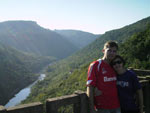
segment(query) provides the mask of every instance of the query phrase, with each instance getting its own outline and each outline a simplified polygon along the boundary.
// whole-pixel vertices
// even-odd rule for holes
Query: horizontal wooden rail
[[[6,109],[2,106],[0,107],[1,109],[0,108],[0,113],[43,113],[43,104],[39,102],[34,102],[36,103],[24,104],[18,106],[12,107],[11,107],[7,109]]]
[[[150,70],[144,70],[138,69],[134,69],[131,67],[127,68],[132,70],[139,76],[149,75],[150,77]]]
[[[59,98],[48,99],[46,103],[47,113],[58,113],[58,108],[62,107],[61,106],[73,104],[73,112],[76,113],[88,113],[88,101],[86,93],[81,91],[77,91],[79,92],[75,92],[75,94],[66,96],[58,97]]]

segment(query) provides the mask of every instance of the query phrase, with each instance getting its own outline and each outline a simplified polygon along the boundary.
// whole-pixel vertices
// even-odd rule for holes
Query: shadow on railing
[[[8,108],[7,109],[3,106],[0,106],[0,113],[60,113],[59,110],[62,106],[69,107],[67,106],[72,105],[72,111],[68,113],[89,113],[88,100],[86,93],[82,91],[76,91],[74,94],[70,95],[48,99],[47,98],[46,105],[45,105],[39,102],[27,104],[17,106]],[[150,113],[150,70],[141,70],[133,69],[137,74],[140,81],[142,85],[143,92],[144,98],[144,106],[145,113]],[[65,113],[65,111],[63,110],[61,110],[61,113]]]

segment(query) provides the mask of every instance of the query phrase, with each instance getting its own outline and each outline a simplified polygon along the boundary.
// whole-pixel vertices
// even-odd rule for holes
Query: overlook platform
[[[74,94],[70,95],[63,96],[54,98],[47,99],[46,103],[44,104],[40,103],[42,102],[37,102],[28,104],[18,105],[20,106],[11,107],[6,109],[4,106],[0,106],[0,113],[65,113],[65,109],[62,108],[62,106],[65,107],[70,107],[71,104],[71,108],[72,110],[68,113],[89,113],[88,99],[86,93],[82,91],[76,91]],[[145,70],[133,69],[136,73],[137,74],[141,84],[142,84],[143,93],[144,101],[144,109],[145,113],[150,113],[150,70]]]

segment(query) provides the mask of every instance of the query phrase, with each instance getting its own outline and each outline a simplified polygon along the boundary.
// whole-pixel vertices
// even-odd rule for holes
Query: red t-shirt
[[[99,108],[108,109],[114,109],[120,107],[118,96],[116,84],[116,74],[110,65],[104,62],[104,61],[100,59],[96,61],[94,61],[94,62],[90,64],[88,71],[88,75],[87,86],[91,86],[89,85],[96,87],[101,91],[102,91],[102,94],[99,96],[94,96],[94,101],[95,107],[101,109]]]

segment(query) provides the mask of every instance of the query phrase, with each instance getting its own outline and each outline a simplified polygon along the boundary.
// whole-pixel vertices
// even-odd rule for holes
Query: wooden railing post
[[[4,106],[0,106],[0,113],[6,113],[7,112]]]
[[[50,99],[49,98],[46,102],[46,113],[58,113],[58,110],[57,101],[53,101]]]
[[[81,103],[76,103],[74,104],[73,105],[73,113],[80,113],[81,105],[80,107]]]
[[[144,109],[145,113],[149,113],[150,111],[150,87],[149,80],[141,80],[140,82],[142,85],[143,94],[144,104]]]
[[[85,92],[81,91],[75,91],[75,94],[79,95],[80,99],[80,112],[77,113],[89,113],[89,109],[88,98]]]
[[[150,82],[149,80],[149,85],[148,83],[146,90],[147,88],[147,94],[148,92],[147,96],[148,94],[147,101],[148,101],[147,104],[147,110],[148,112],[146,113],[150,113]]]
[[[150,85],[149,84],[145,86],[144,91],[145,89],[144,94],[145,92],[144,96],[145,100],[144,98],[145,103],[144,101],[145,105],[145,111],[146,113],[150,113]]]

